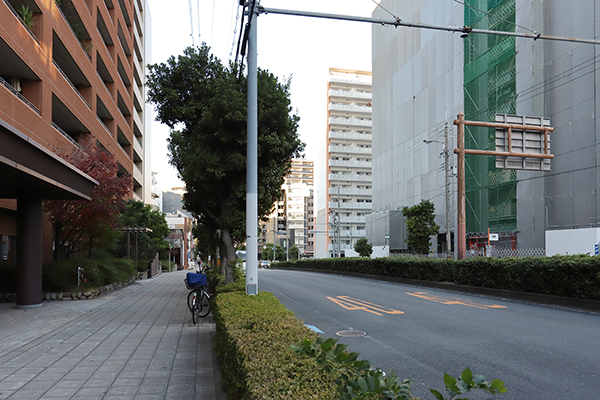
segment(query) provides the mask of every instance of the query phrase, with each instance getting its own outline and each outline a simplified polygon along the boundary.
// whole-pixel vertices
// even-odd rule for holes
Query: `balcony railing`
[[[364,113],[371,114],[372,112],[372,107],[370,106],[363,106],[352,104],[338,104],[330,103],[329,106],[329,110],[336,111],[346,111],[360,113]]]
[[[347,132],[346,132],[329,131],[329,138],[334,139],[350,139],[357,140],[372,141],[372,134],[370,133]]]
[[[1,77],[0,78],[0,83],[7,88],[14,94],[22,101],[26,104],[32,109],[39,115],[41,115],[41,113],[39,109],[20,93],[9,83]]]
[[[82,95],[77,88],[68,77],[64,71],[58,65],[54,59],[52,62],[57,69],[65,79],[68,83],[78,95],[83,102],[89,107],[87,108],[91,108],[89,104]]]
[[[348,146],[330,145],[332,146],[329,146],[329,152],[332,153],[358,154],[372,154],[372,148],[370,147]]]
[[[330,89],[329,93],[330,97],[336,97],[334,96],[343,97],[351,97],[365,99],[371,99],[372,97],[372,93],[370,92],[359,91],[355,91],[336,89]]]
[[[330,117],[329,120],[329,124],[332,125],[350,125],[367,127],[371,127],[372,125],[372,120],[370,119],[349,118],[337,117]]]
[[[70,135],[67,133],[54,122],[51,123],[52,127],[54,128],[60,133],[74,144],[74,145],[83,150],[82,146]]]
[[[364,168],[371,168],[372,166],[372,162],[370,161],[357,161],[347,160],[349,161],[341,160],[329,160],[329,166],[347,167]]]

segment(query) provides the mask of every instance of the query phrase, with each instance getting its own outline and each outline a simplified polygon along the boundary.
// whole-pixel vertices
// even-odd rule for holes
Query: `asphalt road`
[[[443,373],[458,377],[464,368],[470,367],[472,372],[485,375],[489,380],[502,379],[509,391],[499,396],[480,394],[469,395],[469,399],[587,400],[600,399],[600,315],[501,299],[343,276],[296,271],[272,270],[268,269],[259,271],[259,290],[272,293],[301,320],[323,332],[322,336],[335,338],[349,346],[349,350],[360,353],[359,359],[367,359],[376,367],[386,370],[395,370],[399,378],[411,378],[413,395],[425,399],[433,399],[428,389],[433,388],[443,392]],[[352,336],[365,331],[365,336],[350,337],[337,334],[348,330]]]

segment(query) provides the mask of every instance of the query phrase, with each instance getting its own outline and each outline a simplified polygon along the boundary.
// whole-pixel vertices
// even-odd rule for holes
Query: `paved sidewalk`
[[[187,291],[184,284],[185,270],[161,275],[151,280],[139,281],[129,286],[91,300],[44,302],[42,307],[30,309],[16,309],[14,303],[0,304],[0,399],[29,399],[141,400],[170,399],[225,400],[226,396],[220,389],[220,377],[214,353],[214,324],[210,315],[194,326],[186,304]]]

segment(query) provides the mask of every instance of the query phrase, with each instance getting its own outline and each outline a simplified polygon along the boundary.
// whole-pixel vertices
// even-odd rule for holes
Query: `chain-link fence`
[[[498,248],[493,247],[489,248],[481,247],[475,250],[467,250],[466,254],[466,258],[486,257],[503,258],[507,258],[512,257],[516,258],[531,257],[545,257],[546,253],[544,248],[526,248],[522,249]],[[405,253],[396,255],[392,255],[392,257],[402,257],[425,258],[450,259],[457,259],[457,252],[452,252],[450,253],[444,253],[414,254]]]

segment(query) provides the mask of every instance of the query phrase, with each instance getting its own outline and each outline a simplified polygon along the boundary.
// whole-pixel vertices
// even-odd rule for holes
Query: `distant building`
[[[183,193],[186,191],[182,188],[174,188],[170,191],[163,191],[162,196],[162,211],[166,214],[173,214],[182,213],[190,218],[192,217],[191,213],[183,209]]]
[[[308,218],[306,206],[307,198],[311,196],[314,180],[314,162],[309,160],[293,159],[290,173],[286,176],[282,189],[281,199],[277,203],[274,211],[269,217],[269,221],[261,225],[262,231],[258,238],[260,255],[265,243],[274,243],[283,247],[286,251],[294,245],[298,247],[300,256],[305,255],[308,244]]]
[[[192,225],[191,218],[179,211],[174,214],[166,214],[165,216],[170,232],[166,239],[170,244],[169,258],[179,266],[179,269],[187,269],[189,265],[189,261],[193,257],[194,245],[191,232]]]
[[[151,197],[150,200],[150,204],[153,210],[163,212],[163,193],[160,189],[157,182],[156,177],[157,173],[152,171]]]
[[[371,72],[346,70],[331,68],[329,72],[328,92],[328,111],[326,148],[322,150],[326,158],[322,163],[325,174],[319,178],[317,189],[318,196],[315,247],[315,256],[319,258],[339,256],[343,256],[346,250],[353,248],[355,242],[366,235],[365,226],[365,216],[372,211],[371,197],[372,193],[372,144]]]

